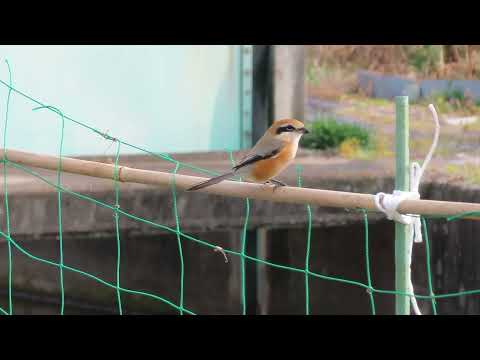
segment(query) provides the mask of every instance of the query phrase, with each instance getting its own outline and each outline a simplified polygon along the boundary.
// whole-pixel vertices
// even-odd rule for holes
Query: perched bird
[[[231,172],[215,177],[191,187],[186,191],[192,191],[201,189],[218,183],[237,174],[248,181],[259,183],[271,183],[275,185],[275,188],[279,186],[285,186],[287,185],[273,178],[279,174],[289,165],[296,155],[300,137],[308,132],[303,123],[295,119],[284,119],[275,121],[249,152],[237,165],[233,167]]]

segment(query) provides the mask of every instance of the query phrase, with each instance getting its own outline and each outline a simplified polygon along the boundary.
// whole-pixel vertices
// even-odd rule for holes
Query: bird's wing
[[[279,153],[282,149],[283,148],[283,144],[274,149],[267,152],[262,152],[258,153],[254,152],[255,148],[251,149],[253,150],[243,158],[233,169],[235,171],[248,165],[254,164],[255,163],[261,160],[264,160],[273,157]]]

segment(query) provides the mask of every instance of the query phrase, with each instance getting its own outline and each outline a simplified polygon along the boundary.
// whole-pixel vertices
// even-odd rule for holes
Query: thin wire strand
[[[175,167],[173,171],[173,176],[171,184],[171,188],[173,201],[173,209],[175,220],[176,227],[175,231],[176,235],[179,254],[180,262],[180,284],[179,305],[180,309],[179,311],[180,315],[183,315],[184,297],[184,261],[182,245],[180,233],[181,233],[179,217],[177,206],[176,181],[176,175],[180,167],[180,163],[176,161]]]
[[[309,289],[310,261],[311,244],[312,224],[312,214],[310,205],[306,205],[307,215],[307,239],[306,244],[305,267],[305,314],[310,316],[310,293]],[[302,178],[302,167],[299,165],[296,166],[297,177],[297,181],[298,187],[303,187]]]
[[[250,214],[250,199],[246,197],[245,202],[245,219],[241,236],[241,251],[240,255],[241,271],[241,294],[242,314],[246,315],[247,306],[246,299],[246,270],[245,265],[246,251],[247,233]],[[230,150],[229,153],[229,157],[233,168],[236,164],[233,155],[233,154]],[[243,181],[243,179],[240,180]]]
[[[3,148],[5,149],[3,158],[4,192],[4,202],[6,222],[6,232],[10,237],[10,215],[8,199],[7,171],[6,163],[7,159],[7,134],[9,115],[9,108],[12,89],[13,84],[12,79],[12,74],[10,65],[8,61],[9,60],[5,60],[8,69],[9,75],[9,81],[7,98],[5,116],[3,136]],[[12,278],[13,268],[12,249],[11,245],[9,241],[7,241],[8,255],[8,292],[9,314],[13,316],[13,301],[12,299],[13,293],[12,289],[13,285]]]
[[[367,291],[369,295],[370,299],[371,309],[372,315],[376,314],[375,302],[373,293],[374,294],[371,277],[370,259],[369,250],[369,231],[368,214],[364,209],[363,212],[365,237],[365,253],[366,265],[367,279],[368,287]]]
[[[52,110],[59,115],[61,120],[60,133],[59,156],[56,175],[57,175],[57,217],[58,227],[59,249],[59,265],[60,292],[61,298],[61,303],[60,314],[64,316],[65,300],[64,280],[63,265],[63,240],[62,217],[62,191],[60,190],[62,187],[61,177],[62,171],[62,163],[63,151],[64,135],[65,121],[63,113],[58,109],[54,107],[50,106],[41,106],[33,109],[33,111],[44,109]]]
[[[422,224],[425,241],[426,255],[426,259],[427,273],[429,292],[430,296],[432,296],[431,300],[432,308],[434,315],[437,315],[436,301],[434,295],[433,287],[432,283],[431,264],[430,248],[429,239],[426,220],[424,217],[421,217]]]
[[[120,187],[119,180],[120,182],[119,165],[120,152],[121,142],[115,141],[117,144],[115,159],[114,170],[114,177],[115,199],[115,209],[114,214],[115,224],[115,228],[117,247],[116,272],[116,284],[117,302],[119,314],[123,315],[122,301],[121,297],[120,284],[121,252],[120,229],[119,216],[118,212],[120,208]]]

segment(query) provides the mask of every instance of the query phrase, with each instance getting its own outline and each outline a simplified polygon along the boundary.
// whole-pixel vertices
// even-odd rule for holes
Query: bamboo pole
[[[309,188],[287,187],[277,188],[274,192],[271,186],[249,183],[243,183],[232,181],[224,181],[216,185],[199,190],[198,192],[234,197],[292,203],[317,205],[326,207],[343,208],[359,208],[376,211],[374,195],[338,191],[322,190]],[[408,214],[450,216],[466,212],[480,212],[480,204],[472,203],[437,201],[431,200],[405,200],[399,205],[399,213]],[[62,172],[114,180],[114,165],[66,157],[62,157]],[[137,169],[123,166],[119,166],[119,180],[124,182],[166,187],[171,185],[173,174],[163,172]],[[56,171],[59,157],[25,152],[11,149],[7,149],[6,153],[8,161],[22,165]],[[176,174],[176,188],[183,191],[206,178]],[[480,220],[480,216],[471,216],[470,219]],[[0,158],[3,158],[4,150],[0,148]]]
[[[395,149],[396,150],[395,157],[396,158],[395,165],[396,169],[395,176],[395,189],[402,191],[409,191],[409,168],[410,164],[409,151],[409,105],[407,96],[396,96]],[[409,287],[410,272],[409,259],[409,242],[411,238],[410,233],[413,227],[396,222],[395,225],[395,282],[397,291],[404,294],[408,293]],[[410,300],[408,296],[396,294],[396,315],[410,315]]]

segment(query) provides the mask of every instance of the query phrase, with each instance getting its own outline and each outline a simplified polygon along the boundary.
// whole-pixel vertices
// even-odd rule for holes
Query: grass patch
[[[366,157],[375,147],[375,143],[374,138],[368,130],[358,125],[338,122],[334,117],[319,118],[308,126],[310,133],[302,138],[300,145],[305,148],[311,149],[328,150],[335,150],[342,156],[350,158]]]
[[[465,115],[472,115],[480,113],[480,100],[475,100],[461,91],[457,89],[451,89],[444,92],[435,93],[430,96],[427,100],[422,101],[422,103],[433,103],[437,108],[439,112],[444,113],[455,113],[459,112]]]
[[[366,97],[366,99],[364,100],[367,105],[380,106],[394,106],[394,101],[388,99],[380,98],[372,98]]]
[[[446,170],[449,175],[456,176],[460,177],[467,182],[473,184],[480,184],[480,168],[476,165],[469,163],[460,165],[452,164],[447,165]]]
[[[362,148],[369,148],[372,144],[372,137],[367,129],[355,124],[342,123],[331,117],[327,117],[323,118],[319,118],[307,127],[311,133],[302,138],[301,145],[307,148],[324,150],[338,148],[342,142],[348,139],[357,139],[359,144]]]

